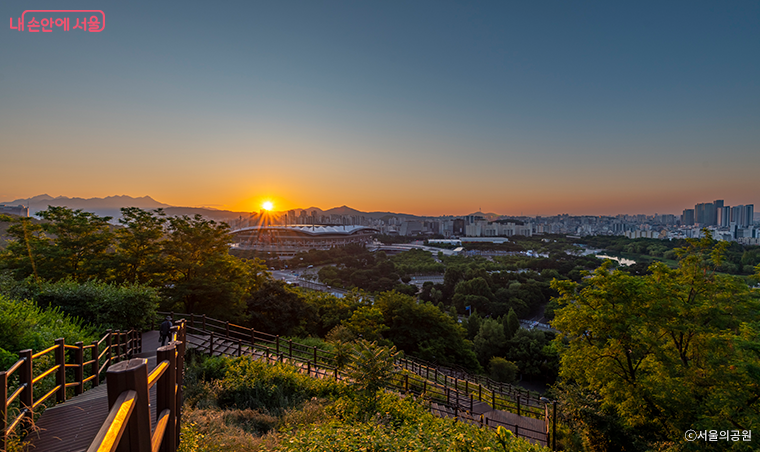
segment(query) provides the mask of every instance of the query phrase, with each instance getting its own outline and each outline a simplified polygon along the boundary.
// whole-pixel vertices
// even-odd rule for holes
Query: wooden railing
[[[475,418],[472,414],[476,401],[487,403],[492,409],[508,411],[523,416],[532,417],[544,421],[544,430],[540,431],[511,426],[516,435],[546,442],[549,429],[549,418],[546,404],[531,392],[515,386],[494,381],[486,377],[472,375],[462,370],[439,366],[416,359],[407,357],[396,360],[398,371],[390,382],[391,387],[401,392],[422,396],[431,402],[448,407],[459,416],[469,416],[486,426],[496,428],[500,425],[511,427],[494,419]],[[331,376],[337,380],[341,373],[334,353],[249,328],[201,315],[167,312],[161,314],[186,320],[188,345],[212,354],[234,356],[251,355],[265,359],[269,362],[276,361],[298,364],[300,369],[316,376]]]
[[[181,406],[182,406],[182,380],[186,339],[184,321],[180,321],[172,330],[171,343],[157,349],[157,366],[148,374],[147,359],[141,358],[133,359],[115,364],[107,371],[109,415],[88,449],[88,452],[109,452],[113,451],[136,452],[175,452],[179,443]],[[155,429],[152,429],[150,415],[150,389],[156,385],[156,416]]]
[[[108,330],[100,340],[87,345],[79,341],[74,345],[65,344],[63,337],[55,340],[53,346],[36,353],[29,349],[20,351],[18,361],[4,371],[0,371],[0,450],[6,450],[8,439],[19,427],[31,425],[35,414],[44,406],[45,402],[55,396],[55,404],[66,401],[68,388],[73,388],[74,395],[80,395],[85,389],[85,383],[91,383],[92,387],[100,385],[102,375],[112,363],[120,361],[142,351],[142,334],[134,329],[126,332]],[[49,365],[51,353],[55,364],[43,370],[34,368]],[[73,378],[67,378],[67,371],[73,369]],[[35,393],[46,391],[45,394],[35,398]],[[51,386],[49,377],[54,377],[55,384]],[[85,361],[87,353],[91,359]],[[7,418],[10,412],[14,418]]]

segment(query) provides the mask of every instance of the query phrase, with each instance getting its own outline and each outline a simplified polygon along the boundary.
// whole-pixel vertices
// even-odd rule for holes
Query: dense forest
[[[167,217],[159,210],[124,209],[119,228],[91,213],[54,207],[40,213],[41,221],[6,217],[7,243],[0,256],[0,362],[7,365],[20,347],[38,348],[60,335],[68,341],[89,340],[103,328],[145,327],[158,309],[204,314],[282,336],[319,339],[331,347],[363,341],[427,360],[487,374],[502,381],[544,382],[552,387],[545,394],[560,401],[566,445],[571,450],[606,451],[689,450],[698,444],[682,441],[684,430],[750,430],[760,419],[760,293],[752,287],[760,277],[756,249],[706,238],[675,243],[601,239],[586,244],[612,250],[619,245],[650,254],[661,252],[663,261],[626,268],[568,252],[574,247],[561,237],[527,238],[514,243],[549,255],[542,258],[505,254],[493,256],[447,256],[416,250],[390,256],[356,246],[302,254],[297,262],[318,267],[321,281],[350,290],[344,297],[292,287],[271,278],[263,261],[230,255],[228,226],[198,217]],[[521,328],[520,318],[550,318],[556,333]],[[411,285],[412,276],[436,275],[438,282]],[[731,444],[737,451],[750,445],[742,441]]]

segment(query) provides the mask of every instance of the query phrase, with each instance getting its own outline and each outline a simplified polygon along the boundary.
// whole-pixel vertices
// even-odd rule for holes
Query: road
[[[348,292],[342,289],[336,288],[317,282],[308,280],[303,278],[304,269],[299,270],[271,270],[272,278],[283,281],[287,284],[292,285],[297,285],[308,289],[328,292],[336,296],[341,297]],[[305,270],[311,273],[316,274],[317,268],[314,268]]]

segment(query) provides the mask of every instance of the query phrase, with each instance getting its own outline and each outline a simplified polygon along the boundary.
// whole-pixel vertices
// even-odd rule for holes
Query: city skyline
[[[109,18],[101,33],[1,31],[7,64],[0,68],[0,144],[3,172],[0,199],[8,201],[46,193],[74,197],[149,196],[175,206],[203,206],[236,211],[257,211],[266,199],[274,203],[274,210],[347,205],[362,211],[392,211],[426,216],[459,215],[480,211],[508,215],[558,215],[677,214],[697,204],[725,198],[727,205],[756,204],[760,110],[760,60],[760,30],[756,25],[760,5],[689,2],[620,4],[553,4],[425,2],[228,2],[225,7],[192,0],[181,5],[106,0],[98,4]],[[2,17],[18,18],[29,5],[15,0],[0,5]],[[89,2],[71,0],[65,7],[89,9]],[[60,7],[59,2],[41,1],[34,8]]]
[[[336,209],[348,208],[363,213],[386,213],[394,215],[411,215],[421,217],[460,217],[478,213],[491,214],[507,217],[533,217],[542,216],[547,217],[563,215],[578,216],[606,216],[611,217],[644,215],[648,216],[663,215],[673,215],[679,218],[688,211],[691,211],[692,220],[689,224],[700,223],[695,221],[695,209],[706,203],[696,203],[692,206],[686,206],[677,212],[668,212],[664,211],[647,213],[643,212],[620,212],[609,214],[599,214],[560,212],[548,214],[529,215],[522,213],[509,213],[488,211],[484,209],[476,209],[465,212],[446,212],[436,215],[426,215],[413,212],[404,212],[397,209],[383,210],[374,209],[366,210],[356,208],[345,204],[328,207],[313,204],[306,206],[298,206],[284,209],[266,198],[258,207],[250,210],[243,210],[238,212],[257,213],[270,210],[272,215],[281,215],[286,214],[290,211],[307,211],[315,209],[325,212]],[[232,210],[200,205],[180,206],[165,203],[148,195],[141,197],[130,197],[136,200],[148,198],[149,204],[141,208],[149,210],[160,206],[169,207],[207,209],[236,212]],[[44,194],[33,197],[10,200],[4,200],[0,197],[0,204],[29,206],[27,200],[47,196],[54,199],[59,197]],[[114,195],[101,198],[97,197],[89,198],[60,196],[60,198],[73,200],[78,199],[85,201],[100,201],[110,198],[119,198],[125,195]],[[721,199],[715,202],[723,202],[726,207],[730,208],[738,206],[753,206],[755,203],[738,204],[727,202]],[[41,210],[40,206],[45,205],[44,201],[36,200],[32,205],[32,211]],[[722,224],[716,212],[715,224]],[[75,207],[86,211],[89,209],[75,204]],[[120,201],[115,201],[112,207],[117,205]],[[125,207],[129,202],[121,201]],[[759,212],[754,214],[753,218],[760,215]]]

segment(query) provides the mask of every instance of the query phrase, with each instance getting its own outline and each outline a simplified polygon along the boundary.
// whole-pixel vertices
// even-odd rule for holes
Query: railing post
[[[172,344],[157,348],[157,364],[167,360],[170,363],[167,369],[157,382],[156,397],[156,423],[164,409],[169,409],[169,417],[162,441],[160,451],[165,452],[174,452],[177,446],[176,441],[177,418],[176,420],[177,402],[175,394],[178,379],[177,376],[177,361],[176,356],[177,348],[175,344]]]
[[[92,358],[93,362],[91,366],[91,372],[94,377],[92,381],[93,388],[99,385],[99,359],[98,361],[99,353],[99,346],[97,340],[93,340],[91,349],[92,353]]]
[[[6,444],[8,435],[6,431],[7,427],[7,407],[6,403],[7,399],[7,376],[6,371],[0,371],[0,402],[0,426],[0,450],[6,450]]]
[[[212,332],[210,332],[209,341],[209,355],[212,356],[213,356],[214,338],[214,333]]]
[[[54,353],[55,363],[59,367],[56,373],[56,386],[59,387],[56,393],[57,404],[66,401],[66,386],[65,388],[66,380],[65,357],[65,338],[60,338],[55,340],[55,344],[57,347]]]
[[[123,391],[133,390],[137,393],[136,404],[116,450],[120,452],[151,452],[151,425],[149,405],[149,394],[147,384],[148,373],[146,360],[139,358],[120,362],[111,367],[107,374],[107,385],[109,410],[113,407],[117,399]]]
[[[238,339],[237,342],[238,347],[237,348],[237,355],[238,357],[242,356],[242,340]]]
[[[180,441],[180,431],[183,400],[183,394],[182,385],[184,374],[184,357],[186,349],[187,330],[185,321],[181,320],[180,324],[181,328],[181,342],[178,344],[176,364],[176,378],[177,382],[176,399],[176,424],[177,426],[175,430],[176,437],[175,444],[178,445]]]
[[[470,401],[470,413],[474,412],[473,411],[474,405],[474,398],[472,393],[469,393]]]
[[[492,389],[491,391],[492,393],[492,408],[493,410],[497,410],[496,405],[496,399],[495,394],[496,396],[495,390]]]
[[[105,370],[107,371],[111,364],[112,356],[112,331],[113,330],[110,329],[106,330],[106,349],[107,351],[105,356],[106,358],[106,366]]]
[[[307,362],[307,376],[310,376],[311,374],[311,364],[308,360]]]
[[[404,374],[404,387],[405,393],[408,393],[409,391],[409,385],[408,378],[408,374]]]
[[[518,438],[519,438],[519,425],[515,424],[515,437]]]
[[[115,332],[116,338],[116,355],[115,357],[117,362],[121,362],[121,337],[120,330],[117,329]]]
[[[79,395],[83,393],[84,383],[83,381],[84,377],[84,358],[83,343],[82,341],[74,343],[77,347],[75,354],[75,362],[77,366],[75,369],[75,380],[78,384],[75,387],[75,395]]]
[[[557,401],[555,400],[553,401],[552,426],[552,450],[556,452],[556,413]]]
[[[315,367],[317,364],[317,347],[315,346],[313,346],[313,353]]]
[[[516,400],[517,402],[517,413],[516,413],[519,417],[520,413],[520,395],[518,395]]]
[[[24,360],[24,362],[19,369],[19,384],[25,386],[20,395],[20,402],[25,412],[24,417],[28,420],[32,420],[33,392],[33,368],[32,357],[33,353],[31,349],[27,349],[19,352],[19,357]]]

